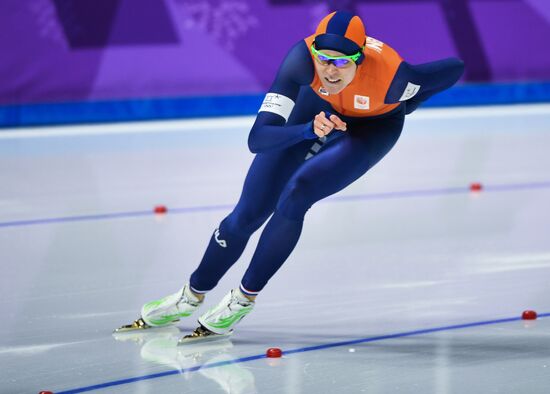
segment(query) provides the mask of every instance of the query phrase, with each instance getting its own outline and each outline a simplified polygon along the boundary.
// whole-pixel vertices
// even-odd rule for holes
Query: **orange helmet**
[[[361,52],[361,55],[355,63],[359,64],[363,61],[364,57],[362,53],[366,40],[366,35],[364,25],[360,17],[347,11],[336,11],[324,17],[317,27],[315,34],[315,39],[314,44],[316,49],[328,49],[337,51],[348,55],[352,55]]]

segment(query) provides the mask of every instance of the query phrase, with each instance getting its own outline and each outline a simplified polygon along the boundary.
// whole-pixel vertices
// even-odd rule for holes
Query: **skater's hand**
[[[347,131],[347,124],[341,120],[337,115],[331,114],[329,118],[327,118],[324,111],[322,111],[314,117],[313,128],[315,134],[320,137],[326,136],[330,133],[335,129],[341,131]]]

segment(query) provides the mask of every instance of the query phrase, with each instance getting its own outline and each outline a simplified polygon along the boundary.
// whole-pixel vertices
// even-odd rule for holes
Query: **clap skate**
[[[122,326],[114,331],[116,333],[131,331],[148,329],[156,327],[164,327],[179,321],[183,317],[189,317],[203,302],[191,292],[187,284],[181,289],[175,293],[159,300],[153,301],[146,304],[142,307],[141,313],[141,317],[130,324]]]
[[[233,330],[223,334],[219,334],[215,333],[200,325],[190,334],[185,336],[179,340],[178,345],[188,345],[192,344],[216,341],[220,340],[229,339],[233,332]]]
[[[114,330],[114,333],[119,333],[131,331],[142,330],[152,328],[148,324],[144,322],[142,318],[139,318],[135,320],[131,324],[125,325],[122,326]]]
[[[199,322],[200,326],[191,334],[184,337],[180,341],[180,345],[188,344],[198,342],[222,339],[227,338],[233,333],[233,327],[243,319],[247,314],[251,312],[254,306],[254,302],[243,295],[238,289],[234,289],[227,294],[218,305],[208,311],[199,318]]]
[[[134,343],[138,345],[143,345],[152,340],[156,340],[160,338],[166,339],[167,338],[171,339],[175,338],[176,344],[181,336],[181,332],[179,328],[175,326],[167,326],[165,327],[157,328],[154,330],[137,330],[135,329],[116,331],[112,333],[114,339],[119,342],[123,342]]]

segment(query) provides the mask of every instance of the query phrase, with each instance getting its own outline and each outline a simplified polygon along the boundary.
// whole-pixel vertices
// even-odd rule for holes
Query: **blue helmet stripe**
[[[331,19],[327,25],[326,33],[333,34],[342,35],[340,36],[345,36],[346,31],[351,20],[355,15],[351,13],[346,11],[337,11]]]

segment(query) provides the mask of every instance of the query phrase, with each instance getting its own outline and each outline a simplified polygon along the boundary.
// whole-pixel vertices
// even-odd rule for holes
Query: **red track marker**
[[[475,183],[471,183],[470,187],[470,191],[474,192],[478,192],[482,190],[483,188],[482,184],[477,182]]]
[[[266,356],[269,358],[280,358],[282,355],[282,350],[279,348],[269,348],[268,350],[267,348]]]
[[[156,207],[155,205],[154,212],[156,214],[163,214],[167,213],[168,210],[166,206],[162,205],[157,205]]]
[[[532,310],[524,310],[522,314],[522,319],[525,320],[536,320],[537,318],[537,312]]]

